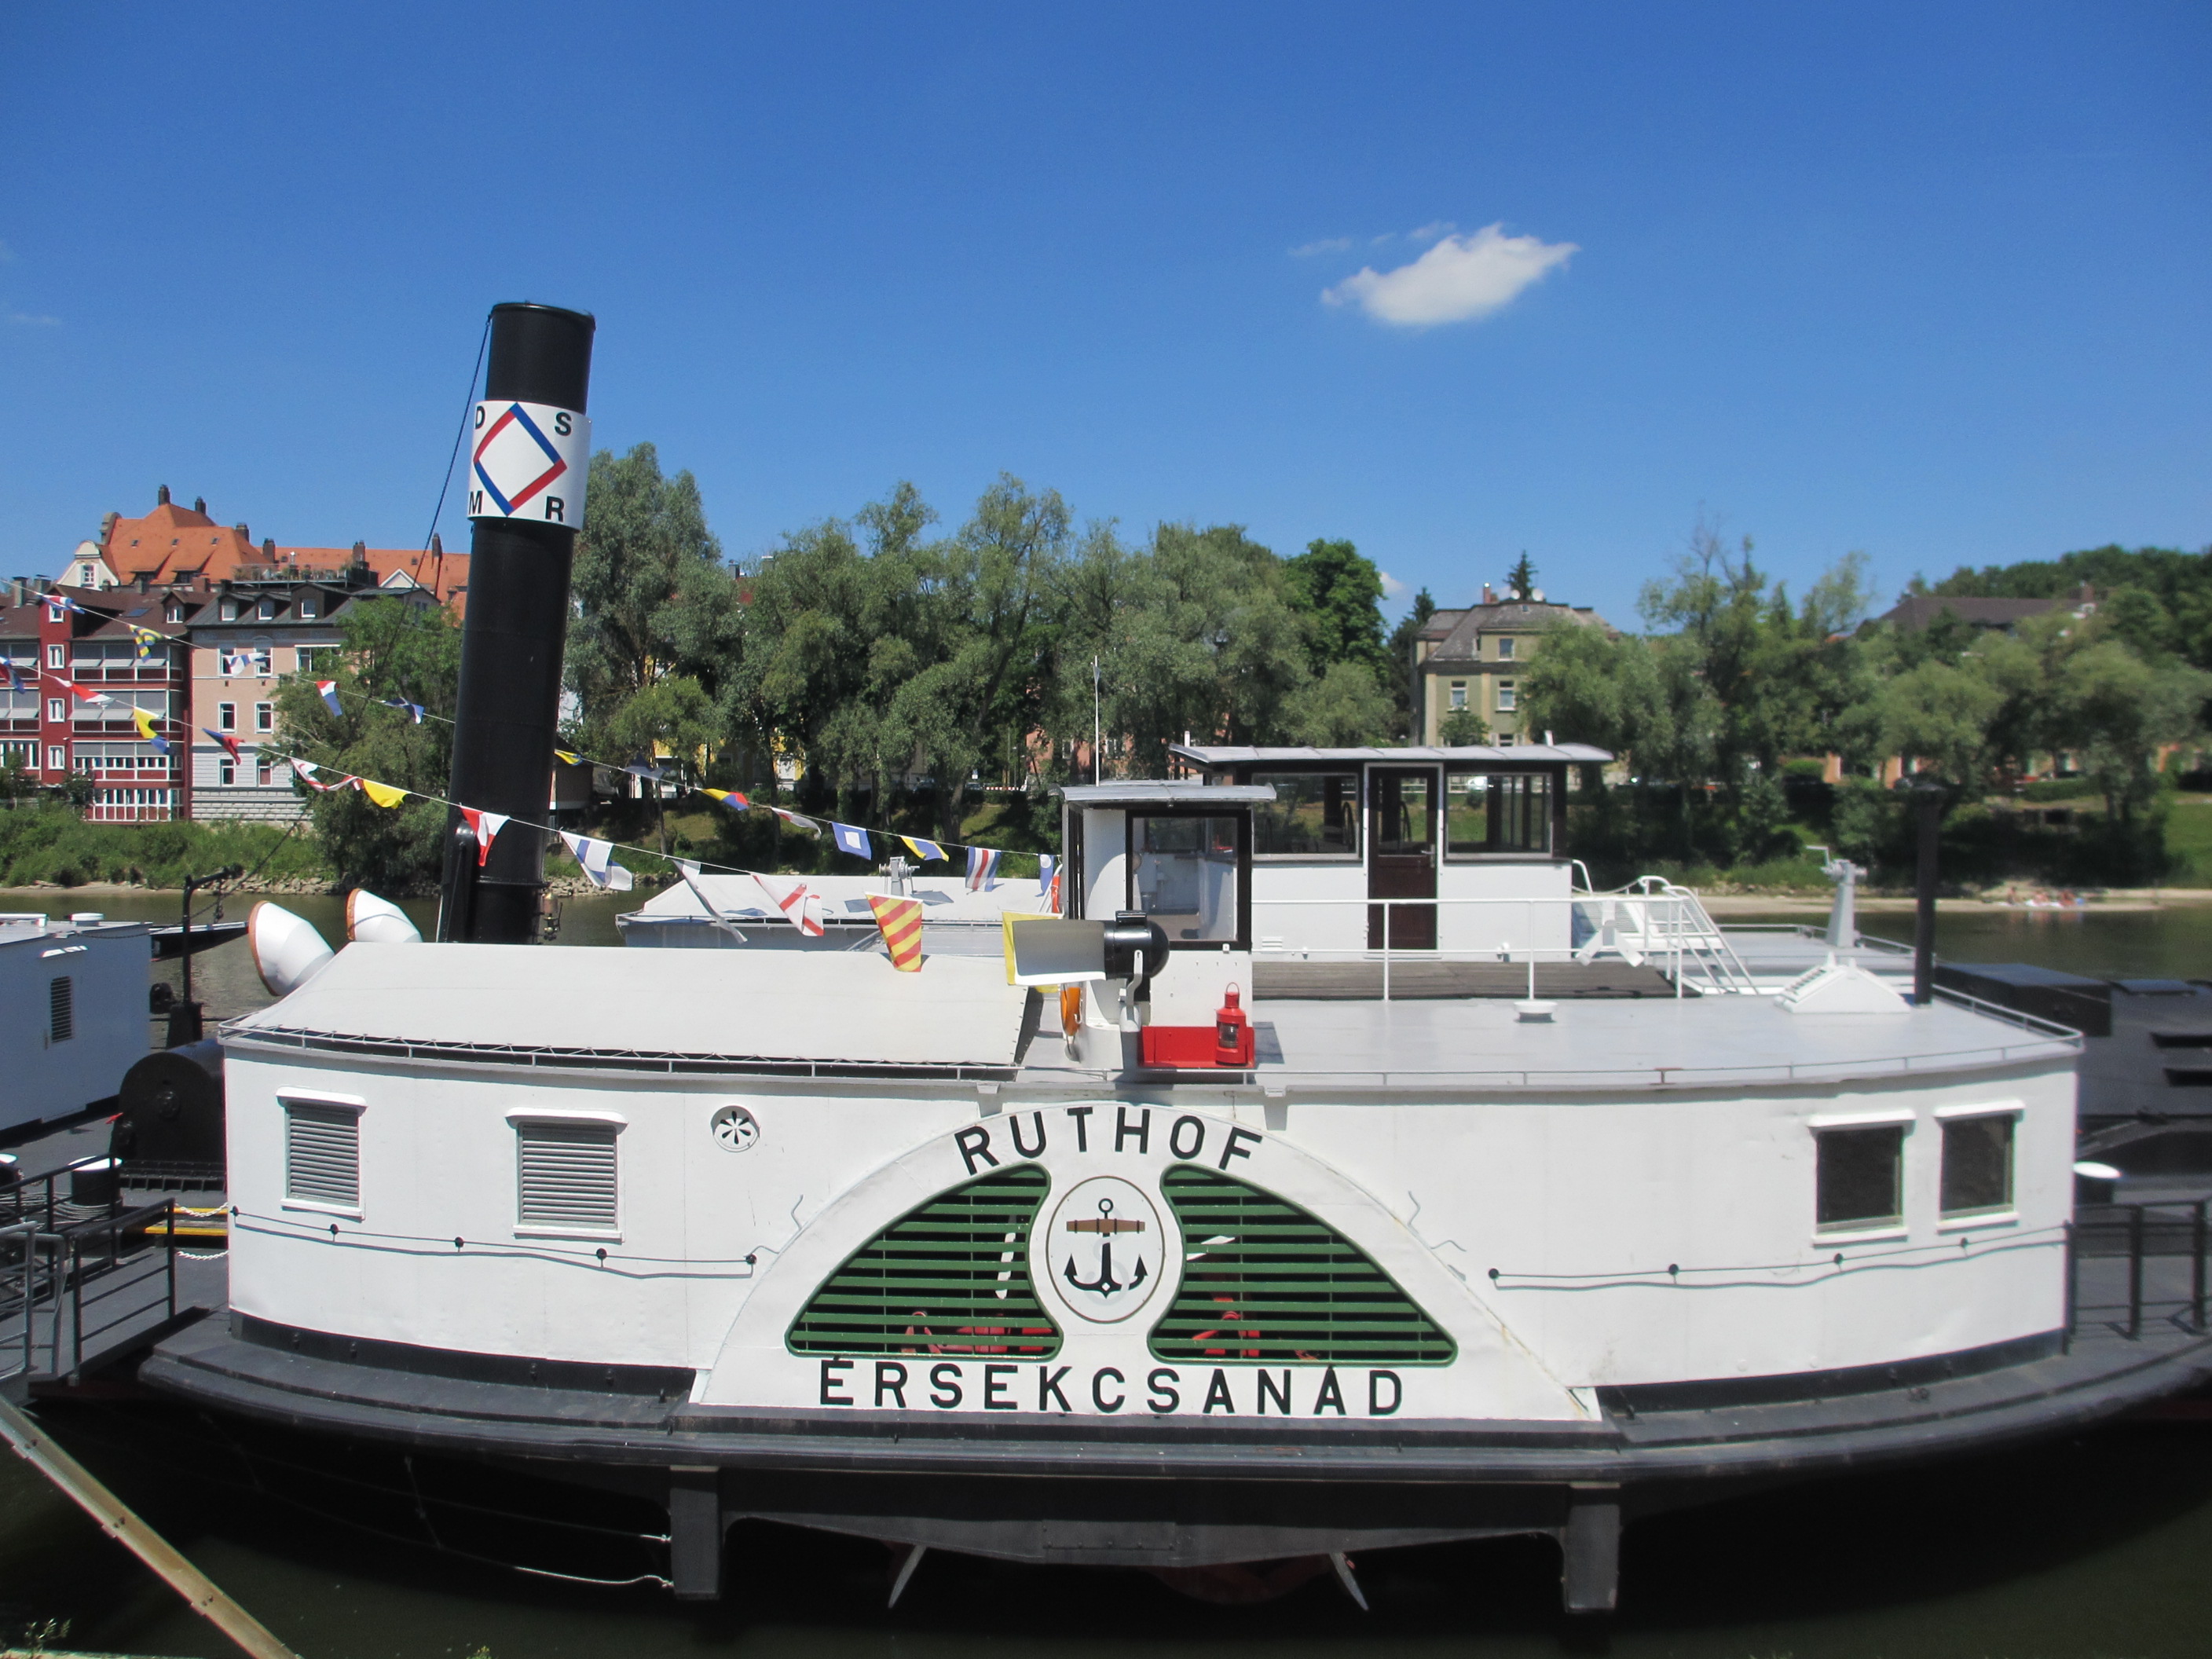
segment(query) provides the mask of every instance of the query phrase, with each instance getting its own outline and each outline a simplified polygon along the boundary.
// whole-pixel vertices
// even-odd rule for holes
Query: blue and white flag
[[[13,662],[8,661],[6,666],[9,690],[15,693],[27,694],[30,689],[24,682]]]
[[[966,884],[969,890],[993,890],[995,887],[996,871],[1002,854],[999,849],[969,848]]]
[[[1049,894],[1055,869],[1055,860],[1052,854],[1040,854],[1039,884],[1038,890],[1040,895]]]
[[[872,848],[867,832],[863,829],[831,821],[834,842],[839,850],[866,859],[872,858]]]
[[[426,710],[422,706],[400,697],[377,700],[384,706],[408,711],[414,724],[421,725],[425,718]]]
[[[898,837],[915,856],[924,860],[945,860],[946,855],[939,844],[925,838],[902,836]]]
[[[335,682],[326,680],[315,683],[318,693],[332,714],[342,718],[343,712],[336,691]]]

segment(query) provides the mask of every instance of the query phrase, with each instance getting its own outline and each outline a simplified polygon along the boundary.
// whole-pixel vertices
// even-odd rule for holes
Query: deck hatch
[[[1151,1335],[1150,1351],[1164,1362],[1228,1358],[1276,1364],[1443,1364],[1455,1358],[1455,1343],[1384,1272],[1342,1235],[1292,1204],[1232,1177],[1186,1164],[1168,1170],[1161,1182],[1182,1236],[1186,1261],[1176,1298]]]
[[[1050,1179],[1033,1164],[993,1173],[942,1194],[907,1214],[854,1252],[815,1293],[792,1324],[786,1342],[796,1354],[1005,1354],[1034,1360],[1058,1353],[1061,1335],[1038,1301],[1028,1266],[1030,1236]]]

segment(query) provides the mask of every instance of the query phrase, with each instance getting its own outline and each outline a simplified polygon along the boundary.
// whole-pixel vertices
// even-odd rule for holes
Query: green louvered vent
[[[1163,1361],[1231,1360],[1267,1364],[1441,1364],[1455,1358],[1455,1345],[1383,1272],[1341,1235],[1295,1206],[1225,1175],[1184,1164],[1168,1170],[1161,1185],[1182,1230],[1186,1262],[1176,1299],[1151,1335],[1151,1352]]]
[[[1042,1170],[1028,1164],[999,1171],[942,1194],[896,1222],[854,1254],[819,1288],[791,1327],[787,1345],[793,1353],[810,1355],[972,1354],[1043,1359],[1058,1352],[1061,1336],[1038,1302],[1027,1265],[1030,1233],[1050,1182]]]

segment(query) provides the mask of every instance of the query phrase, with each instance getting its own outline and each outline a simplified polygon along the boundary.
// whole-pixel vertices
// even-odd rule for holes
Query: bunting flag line
[[[149,659],[153,647],[159,645],[167,646],[167,638],[156,631],[129,624],[131,634],[137,646],[137,657],[142,660]]]
[[[767,809],[780,819],[806,832],[819,835],[820,826],[816,821],[796,813],[779,807],[771,806]]]
[[[134,721],[142,737],[153,744],[157,751],[165,754],[169,752],[170,745],[157,730],[152,714],[143,709],[133,709],[132,714]]]
[[[926,839],[902,836],[898,838],[919,858],[925,861],[946,860],[946,854],[937,842]]]
[[[635,884],[631,872],[611,862],[614,845],[608,841],[582,836],[574,832],[560,831],[561,836],[592,884],[605,890],[629,891]]]
[[[831,827],[835,845],[840,850],[864,859],[872,859],[872,847],[866,831],[857,827],[833,822]]]
[[[736,791],[707,788],[701,792],[732,811],[741,812],[747,810],[750,805],[746,796]]]
[[[427,710],[422,706],[401,697],[395,697],[374,700],[381,706],[406,710],[410,714],[413,723],[419,725],[422,723]]]
[[[1038,892],[1040,896],[1045,896],[1050,892],[1056,869],[1056,861],[1052,854],[1039,854]]]
[[[242,753],[235,737],[208,728],[202,728],[204,732],[224,750],[233,761],[242,761]],[[302,763],[294,762],[295,767],[301,766]]]
[[[334,716],[343,717],[343,709],[336,694],[335,681],[316,681],[316,688],[319,696]]]
[[[556,749],[554,752],[556,758],[566,764],[573,766],[583,763],[580,757],[571,752]]]
[[[819,938],[823,935],[823,924],[811,907],[809,890],[805,882],[792,883],[783,891],[767,877],[756,872],[753,878],[788,921],[808,937]]]
[[[87,702],[101,705],[112,705],[113,701],[110,696],[104,693],[94,691],[65,681],[58,683],[65,684],[74,696]]]
[[[919,972],[922,963],[923,904],[915,898],[870,894],[866,896],[895,968],[906,972]]]
[[[966,884],[969,891],[995,890],[997,868],[1003,854],[999,849],[972,847],[969,849],[969,857]]]
[[[362,790],[380,807],[395,808],[400,805],[410,792],[404,789],[363,778],[355,780]]]
[[[15,665],[11,661],[6,664],[9,690],[20,694],[27,693],[30,689],[23,681]]]
[[[474,836],[478,846],[478,861],[480,868],[485,865],[493,842],[501,830],[510,820],[508,816],[465,807],[458,808]]]
[[[314,775],[322,769],[316,763],[294,758],[289,763],[301,781],[318,792],[326,793],[343,788],[355,781],[349,776],[337,783],[320,782]]]

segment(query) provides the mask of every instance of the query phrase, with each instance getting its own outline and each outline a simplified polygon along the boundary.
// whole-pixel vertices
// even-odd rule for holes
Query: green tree
[[[599,752],[624,746],[612,732],[626,705],[665,678],[686,677],[726,709],[744,654],[744,621],[735,580],[708,524],[696,481],[688,471],[665,477],[654,446],[647,441],[619,457],[605,451],[592,456],[585,523],[575,556],[564,672],[582,710],[572,738],[576,746]],[[708,742],[728,728],[726,717],[706,735]]]
[[[1440,723],[1438,737],[1441,745],[1450,747],[1481,745],[1489,743],[1492,732],[1487,722],[1478,712],[1469,708],[1449,712]]]
[[[1381,742],[1386,737],[1393,713],[1391,702],[1368,667],[1355,662],[1338,662],[1291,695],[1285,713],[1291,733],[1298,742],[1319,747],[1357,747]]]
[[[1385,647],[1389,667],[1385,679],[1394,702],[1393,734],[1408,741],[1418,740],[1416,709],[1420,702],[1419,672],[1414,663],[1414,645],[1419,634],[1435,615],[1437,606],[1425,586],[1417,592],[1411,611],[1395,628]]]
[[[1348,540],[1315,539],[1304,552],[1283,562],[1286,597],[1304,620],[1315,670],[1319,672],[1337,663],[1357,663],[1377,673],[1387,671],[1379,605],[1383,592],[1380,570]]]
[[[1524,549],[1516,562],[1504,578],[1509,598],[1525,602],[1533,599],[1536,591],[1535,586],[1536,568]]]
[[[450,614],[425,598],[378,595],[354,599],[337,616],[343,650],[331,671],[343,714],[332,714],[307,675],[289,676],[279,685],[277,744],[284,754],[318,763],[325,781],[349,775],[443,797],[451,771],[451,726],[442,721],[414,722],[408,710],[380,705],[376,699],[400,699],[438,711],[455,707],[462,633]],[[441,873],[448,809],[434,802],[410,798],[398,808],[380,807],[357,789],[317,793],[295,777],[294,788],[307,802],[315,834],[343,884],[361,884],[394,896],[433,889]]]
[[[2202,732],[2206,700],[2212,696],[2212,673],[2179,663],[2148,664],[2116,635],[2098,640],[2068,655],[2052,684],[2047,732],[2053,747],[2072,750],[2105,799],[2109,821],[2126,826],[2156,789],[2155,762],[2160,745],[2182,743]]]

